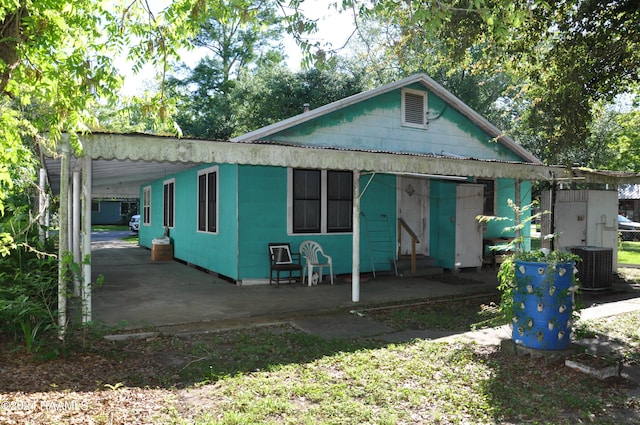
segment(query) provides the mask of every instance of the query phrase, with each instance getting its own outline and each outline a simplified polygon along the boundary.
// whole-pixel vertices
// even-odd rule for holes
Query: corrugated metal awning
[[[364,151],[358,150],[302,147],[268,143],[243,143],[180,138],[139,134],[110,134],[98,133],[81,137],[84,153],[94,160],[93,171],[93,197],[138,195],[140,184],[204,163],[262,165],[301,168],[370,171],[381,173],[409,173],[429,175],[493,178],[514,178],[524,180],[548,180],[565,175],[565,168],[531,163],[511,162],[421,154]],[[58,160],[48,157],[45,161],[50,185],[56,194],[59,187],[60,166]]]

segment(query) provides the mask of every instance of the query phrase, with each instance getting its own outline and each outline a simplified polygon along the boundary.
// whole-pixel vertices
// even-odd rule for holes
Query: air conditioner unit
[[[570,247],[572,253],[579,256],[582,260],[576,264],[578,270],[577,277],[580,282],[581,289],[587,291],[594,291],[607,290],[612,288],[612,283],[613,273],[612,269],[613,257],[613,252],[612,248],[608,248],[584,246]]]

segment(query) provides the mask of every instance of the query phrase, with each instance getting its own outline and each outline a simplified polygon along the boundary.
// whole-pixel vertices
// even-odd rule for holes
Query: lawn
[[[584,423],[615,424],[635,423],[640,417],[640,401],[626,393],[624,380],[599,381],[557,363],[506,354],[494,346],[414,340],[392,345],[377,339],[342,339],[326,340],[284,324],[245,330],[177,337],[165,336],[111,343],[99,337],[106,331],[97,326],[71,331],[64,345],[52,343],[29,355],[6,339],[0,343],[0,423],[82,423],[123,424],[138,423],[169,424],[443,424],[543,423],[564,424]],[[410,316],[396,315],[397,309],[379,309],[375,319],[401,327],[469,329],[486,318],[486,304],[491,297],[453,302],[430,302]],[[636,361],[630,353],[638,352],[640,312],[581,324],[581,333],[610,334],[627,348],[627,360]]]
[[[640,265],[640,242],[628,241],[623,241],[619,243],[618,256],[618,262],[622,264],[629,264]]]
[[[99,232],[118,231],[124,231],[129,230],[129,226],[126,224],[122,225],[92,225],[91,229],[95,232]]]

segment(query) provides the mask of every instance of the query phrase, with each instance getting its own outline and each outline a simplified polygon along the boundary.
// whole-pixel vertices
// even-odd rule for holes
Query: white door
[[[480,225],[475,218],[483,213],[483,185],[459,184],[456,191],[456,268],[478,267],[482,267],[482,231]]]
[[[429,178],[399,176],[397,181],[398,183],[398,218],[402,218],[416,235],[419,239],[420,243],[416,245],[416,253],[420,255],[429,255]],[[412,247],[412,240],[407,230],[401,229],[401,238],[400,255],[410,255]]]
[[[554,212],[555,220],[556,248],[564,248],[572,246],[585,246],[587,237],[587,202],[556,202],[556,207]]]

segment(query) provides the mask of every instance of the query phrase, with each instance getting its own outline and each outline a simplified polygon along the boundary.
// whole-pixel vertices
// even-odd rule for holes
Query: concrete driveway
[[[147,326],[164,326],[199,323],[210,326],[219,322],[259,320],[263,322],[271,320],[279,321],[289,316],[314,315],[341,309],[350,309],[375,304],[475,293],[495,289],[497,284],[495,270],[470,273],[462,273],[462,282],[445,283],[425,278],[378,277],[361,283],[360,303],[351,302],[351,284],[338,279],[333,286],[327,283],[311,287],[299,284],[263,285],[240,286],[208,273],[176,261],[151,261],[151,251],[115,238],[99,239],[92,243],[93,280],[99,275],[104,276],[104,285],[93,289],[93,319],[108,325],[122,324],[131,328]]]

